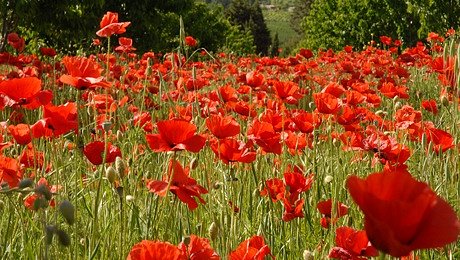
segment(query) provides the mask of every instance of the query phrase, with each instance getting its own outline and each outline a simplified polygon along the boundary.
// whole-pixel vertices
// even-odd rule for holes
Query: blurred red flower
[[[192,234],[189,238],[188,244],[181,242],[177,247],[182,250],[183,254],[187,256],[186,260],[187,259],[192,260],[219,260],[220,257],[214,250],[210,245],[209,239],[202,238]]]
[[[194,37],[190,36],[186,36],[185,39],[185,44],[190,47],[196,47],[197,45],[197,41]]]
[[[321,219],[321,226],[325,228],[329,228],[330,224],[336,222],[338,218],[342,217],[348,213],[348,206],[345,205],[338,201],[336,202],[334,208],[334,212],[332,206],[333,206],[332,199],[328,199],[328,200],[318,202],[317,207],[317,208],[322,215],[323,215]]]
[[[134,51],[137,49],[133,47],[132,46],[133,41],[131,38],[121,37],[118,39],[119,43],[119,47],[118,45],[115,49],[116,52],[120,52],[122,53]]]
[[[438,107],[436,101],[433,99],[429,99],[431,100],[422,100],[422,107],[426,110],[433,113],[435,116],[438,112]]]
[[[365,231],[358,231],[353,229],[349,227],[340,227],[336,229],[336,236],[335,240],[336,246],[332,248],[329,254],[329,258],[345,260],[348,259],[352,260],[359,259],[365,259],[369,257],[374,257],[379,255],[378,251],[373,247],[369,241]]]
[[[122,157],[122,155],[120,149],[109,142],[106,145],[104,142],[100,141],[95,141],[86,145],[83,150],[84,155],[85,155],[90,162],[94,165],[99,165],[103,163],[103,162],[107,163],[111,163],[116,161],[116,157]],[[105,161],[104,158],[104,147],[106,152],[105,153]]]
[[[313,96],[314,102],[317,108],[319,113],[328,114],[336,114],[339,110],[341,106],[341,102],[338,98],[331,94],[327,93],[313,93]]]
[[[152,259],[159,260],[186,260],[187,258],[180,249],[176,246],[167,242],[144,240],[132,246],[130,253],[127,257],[127,260],[154,260]]]
[[[10,188],[16,187],[18,185],[19,181],[22,177],[22,174],[19,162],[16,159],[0,155],[0,184],[4,182],[8,184]]]
[[[175,151],[186,150],[197,153],[204,147],[206,141],[205,137],[196,134],[196,126],[186,121],[172,119],[174,120],[169,120],[161,121],[157,122],[157,126],[159,134],[147,134],[146,138],[150,148],[155,152],[160,152]]]
[[[266,245],[263,237],[259,236],[254,236],[242,242],[241,242],[237,248],[229,254],[228,258],[231,260],[263,260],[269,256],[274,260],[274,255],[271,255],[270,248]]]
[[[7,37],[8,44],[13,47],[16,51],[21,52],[23,51],[25,46],[25,42],[24,38],[20,37],[18,34],[13,32],[8,34]]]
[[[199,206],[194,197],[195,197],[201,202],[199,203],[205,204],[206,202],[202,199],[201,194],[205,194],[209,192],[202,186],[197,184],[196,180],[189,177],[189,168],[183,169],[179,162],[175,160],[169,161],[168,174],[164,177],[162,181],[155,180],[147,182],[147,187],[151,192],[155,193],[160,196],[164,197],[168,191],[169,191],[176,195],[182,202],[186,203],[189,209],[192,210],[196,209]]]
[[[347,181],[347,187],[353,199],[364,213],[365,219],[365,229],[369,239],[376,248],[395,257],[407,256],[412,250],[441,247],[456,241],[460,233],[460,222],[456,214],[449,204],[433,192],[427,184],[416,180],[406,171],[398,171],[389,173],[375,173],[370,175],[365,179],[360,179],[356,176],[349,177]]]
[[[118,13],[111,12],[107,12],[103,17],[100,23],[100,30],[95,33],[100,37],[109,37],[114,34],[121,34],[125,32],[126,32],[126,27],[130,25],[130,22],[118,22]]]
[[[41,91],[41,80],[35,77],[29,77],[27,78],[17,78],[9,80],[4,81],[0,83],[0,111],[2,108],[2,106],[15,107],[21,107],[32,110],[44,105],[48,104],[52,99],[52,92],[48,90]]]

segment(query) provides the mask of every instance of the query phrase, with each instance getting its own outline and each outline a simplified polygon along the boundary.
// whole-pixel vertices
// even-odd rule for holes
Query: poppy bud
[[[46,185],[42,184],[37,186],[36,185],[35,191],[38,195],[42,195],[46,200],[51,200],[52,194]]]
[[[60,229],[57,229],[55,232],[58,237],[58,240],[61,245],[65,246],[69,246],[71,242],[69,235],[64,231]]]
[[[387,114],[388,113],[382,110],[379,110],[374,113],[378,116],[386,116]]]
[[[124,188],[121,186],[120,186],[116,188],[117,193],[121,201],[122,201],[122,199],[124,192]]]
[[[22,189],[29,187],[32,187],[33,186],[33,182],[32,180],[28,178],[25,178],[21,180],[18,185],[19,188]]]
[[[441,96],[440,100],[442,105],[447,106],[449,105],[449,101],[447,97],[448,96],[442,95],[444,96]]]
[[[123,177],[126,170],[126,164],[122,158],[120,157],[116,157],[115,162],[115,167],[116,171],[120,177],[121,178]]]
[[[61,202],[59,206],[59,210],[62,215],[68,224],[71,225],[75,222],[75,210],[73,205],[67,200],[65,200]]]
[[[190,239],[191,241],[190,236],[184,236],[182,239],[182,243],[186,245],[187,247],[190,243]]]
[[[56,227],[53,225],[47,225],[45,228],[45,241],[46,245],[49,245],[53,242],[52,241]]]
[[[42,208],[46,208],[48,205],[48,201],[45,199],[41,197],[37,198],[36,198],[33,204],[33,208],[34,210],[38,210]]]
[[[212,222],[208,230],[209,231],[209,235],[211,239],[211,240],[215,240],[217,237],[219,232],[219,228],[217,224],[215,223],[217,222]]]
[[[103,128],[105,132],[107,132],[111,129],[112,125],[112,122],[108,121],[104,121],[102,124],[102,128]]]
[[[328,176],[325,176],[324,180],[324,184],[325,182],[326,184],[331,182],[333,179],[334,178],[330,175],[326,175]]]
[[[401,102],[397,101],[399,102],[396,102],[394,106],[395,110],[396,110],[400,109],[402,105]]]
[[[117,177],[117,171],[111,166],[110,166],[106,169],[105,174],[106,172],[106,178],[107,178],[109,182],[113,184],[116,181]]]
[[[314,259],[314,255],[311,251],[307,250],[304,250],[303,255],[303,259],[305,260],[309,260]]]
[[[220,188],[222,185],[222,183],[220,182],[216,182],[213,184],[213,188],[216,189],[220,189]]]
[[[116,137],[118,141],[119,140],[123,137],[123,135],[122,131],[118,130],[117,131]]]
[[[193,158],[190,163],[190,169],[194,170],[195,169],[197,168],[198,164],[198,160],[197,158]]]

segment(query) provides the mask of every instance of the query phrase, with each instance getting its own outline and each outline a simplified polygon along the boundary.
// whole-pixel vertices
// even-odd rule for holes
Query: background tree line
[[[339,49],[346,45],[352,45],[358,48],[383,35],[401,39],[405,45],[412,45],[417,41],[425,38],[428,32],[433,31],[442,33],[449,28],[457,29],[460,24],[460,0],[409,0],[405,1],[395,0],[173,0],[163,1],[141,0],[17,0],[1,0],[0,5],[0,28],[1,32],[0,51],[6,46],[6,35],[10,32],[17,31],[31,46],[46,45],[67,52],[89,47],[99,26],[99,22],[105,12],[109,11],[118,12],[120,21],[130,21],[131,25],[123,36],[133,38],[135,47],[141,52],[149,51],[162,52],[170,51],[179,45],[179,18],[183,18],[186,34],[197,38],[200,46],[212,51],[232,51],[238,54],[254,53],[265,55],[276,55],[280,42],[277,31],[270,32],[261,5],[270,5],[278,8],[274,13],[285,15],[291,22],[288,29],[292,31],[292,35],[286,35],[285,30],[282,40],[301,39],[298,43],[291,41],[292,47],[323,48]],[[285,12],[278,12],[281,8]]]

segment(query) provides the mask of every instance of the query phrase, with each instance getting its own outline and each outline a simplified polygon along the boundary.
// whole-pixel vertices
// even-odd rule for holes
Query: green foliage
[[[274,40],[273,38],[272,44],[270,50],[270,54],[273,58],[273,56],[278,56],[279,52],[278,51],[280,47],[279,36],[278,38],[278,33],[275,33]]]
[[[251,4],[248,0],[233,0],[229,6],[226,10],[226,14],[228,18],[233,25],[237,25],[241,28],[245,30],[250,30],[254,39],[254,43],[256,47],[256,53],[264,55],[267,55],[271,41],[270,33],[265,22],[263,14],[258,1]]]
[[[310,11],[306,17],[303,24],[305,36],[301,46],[312,48],[328,48],[339,49],[346,45],[352,45],[358,47],[365,45],[371,40],[376,40],[379,36],[384,35],[400,39],[407,45],[412,45],[421,39],[424,39],[429,31],[436,31],[441,33],[451,27],[458,27],[460,22],[457,18],[460,14],[460,1],[454,1],[400,1],[386,0],[382,1],[374,0],[315,0],[311,6]]]
[[[238,26],[229,24],[230,28],[227,33],[225,43],[223,50],[228,52],[232,52],[238,55],[243,55],[255,53],[256,50],[254,44],[254,39],[252,35],[251,31],[243,29]]]

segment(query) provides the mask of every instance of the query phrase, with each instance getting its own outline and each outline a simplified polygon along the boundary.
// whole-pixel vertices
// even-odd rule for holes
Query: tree
[[[256,47],[256,53],[264,55],[268,55],[268,50],[271,43],[270,33],[265,22],[258,0],[251,5],[248,0],[233,0],[227,9],[226,14],[228,18],[233,25],[237,25],[244,30],[250,30],[254,39],[254,44]]]
[[[270,51],[270,56],[275,57],[273,56],[278,56],[279,52],[278,49],[279,51],[280,44],[278,34],[278,32],[276,32],[273,40],[272,43]]]
[[[294,0],[294,8],[292,14],[291,12],[290,22],[291,26],[298,34],[302,34],[303,36],[304,30],[301,25],[305,17],[308,16],[311,6],[314,0]]]

